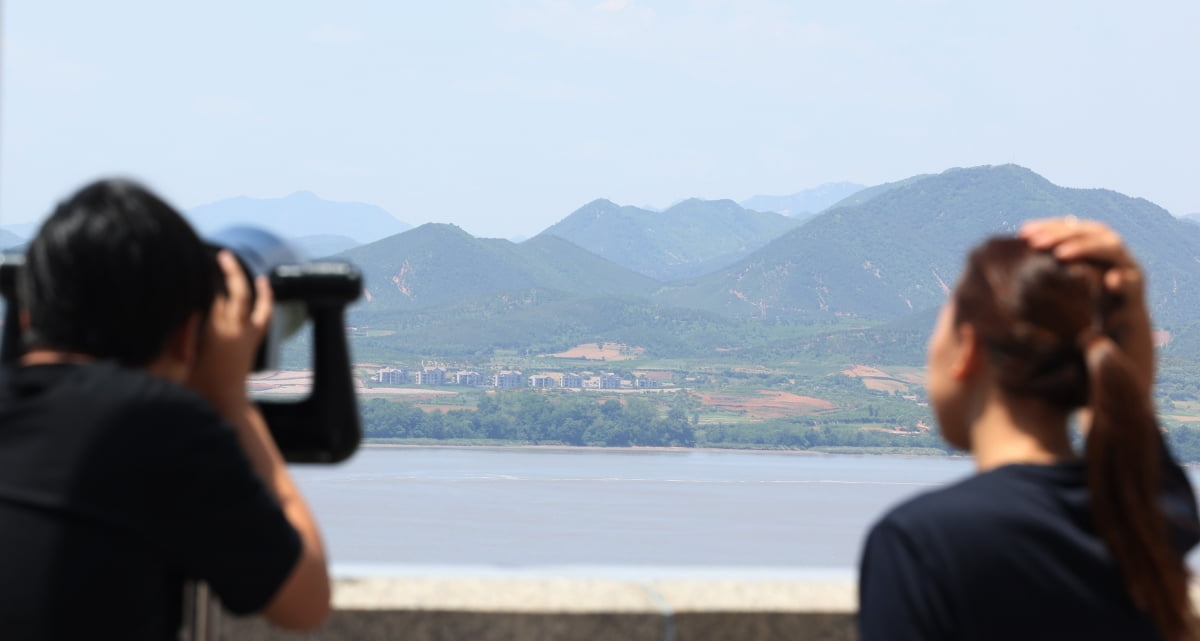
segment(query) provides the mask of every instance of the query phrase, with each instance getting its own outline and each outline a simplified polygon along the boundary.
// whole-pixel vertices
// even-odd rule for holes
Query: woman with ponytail
[[[978,473],[959,483],[919,496],[892,510],[872,528],[863,552],[860,579],[860,634],[863,640],[1000,640],[1126,639],[1174,641],[1198,638],[1199,627],[1189,599],[1185,554],[1200,538],[1195,498],[1185,475],[1167,451],[1153,412],[1154,354],[1141,270],[1116,233],[1101,223],[1067,218],[1028,222],[1016,238],[993,238],[971,252],[963,276],[941,313],[929,345],[928,394],[945,440],[973,455]],[[1074,451],[1068,429],[1073,415],[1086,434],[1082,454]]]

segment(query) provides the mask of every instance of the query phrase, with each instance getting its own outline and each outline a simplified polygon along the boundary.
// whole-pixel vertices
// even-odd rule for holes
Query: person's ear
[[[199,348],[199,340],[201,328],[201,314],[192,312],[187,318],[177,329],[169,335],[167,348],[169,357],[174,361],[186,367],[189,372],[192,365],[196,360]]]
[[[984,349],[973,326],[969,323],[960,323],[956,329],[958,344],[958,350],[951,369],[951,374],[955,380],[964,381],[973,377],[982,370],[984,363]]]
[[[199,333],[202,329],[200,314],[196,313],[188,316],[186,320],[168,334],[166,342],[162,350],[147,366],[147,371],[156,376],[181,384],[187,382],[198,356],[199,344],[198,346]]]

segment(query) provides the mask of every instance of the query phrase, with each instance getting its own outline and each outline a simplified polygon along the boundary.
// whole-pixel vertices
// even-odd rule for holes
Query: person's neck
[[[49,349],[34,349],[27,352],[22,356],[20,361],[22,365],[38,365],[72,363],[85,363],[94,361],[96,359],[89,355],[81,353]]]
[[[982,472],[1011,464],[1052,464],[1076,457],[1066,430],[1067,414],[1042,402],[1007,398],[998,393],[992,395],[985,403],[972,428],[971,450],[978,471]]]
[[[23,355],[20,362],[22,366],[57,364],[82,364],[94,362],[98,359],[91,355],[81,353],[59,350],[41,348],[31,350]],[[141,367],[137,368],[153,376],[177,383],[182,383],[186,380],[187,372],[186,366],[164,355],[160,356]]]

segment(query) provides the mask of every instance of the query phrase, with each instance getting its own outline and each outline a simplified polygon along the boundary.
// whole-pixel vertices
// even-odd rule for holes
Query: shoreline
[[[548,444],[531,444],[515,443],[511,444],[413,443],[381,443],[364,441],[359,445],[360,449],[506,449],[540,451],[654,453],[687,453],[692,452],[715,453],[780,454],[804,456],[892,456],[916,458],[964,458],[962,454],[903,452],[877,452],[864,447],[861,452],[845,451],[830,452],[817,450],[754,448],[691,447],[673,446],[587,446]]]
[[[880,456],[914,458],[941,458],[950,459],[971,458],[967,453],[934,453],[876,452],[864,447],[862,452],[846,451],[829,452],[825,451],[790,449],[696,447],[640,446],[615,447],[611,446],[541,445],[531,444],[494,444],[380,443],[364,442],[359,444],[359,449],[511,449],[515,450],[585,452],[589,451],[634,453],[638,452],[653,453],[686,453],[691,452],[714,453],[779,454],[806,456]],[[1200,462],[1176,462],[1184,470],[1200,470]]]

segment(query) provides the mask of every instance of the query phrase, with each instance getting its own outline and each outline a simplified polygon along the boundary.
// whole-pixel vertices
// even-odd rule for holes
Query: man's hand
[[[1105,265],[1104,284],[1109,291],[1122,297],[1124,301],[1123,307],[1116,311],[1113,319],[1120,329],[1118,344],[1133,363],[1145,384],[1145,391],[1148,395],[1153,384],[1155,355],[1151,330],[1151,324],[1144,297],[1145,281],[1141,268],[1118,234],[1104,223],[1067,217],[1029,221],[1022,226],[1019,234],[1032,248],[1052,251],[1057,258],[1064,261],[1089,261]]]
[[[225,278],[228,294],[215,300],[201,336],[198,356],[188,384],[205,397],[234,428],[241,445],[255,471],[278,501],[286,517],[299,534],[303,543],[302,552],[291,572],[263,611],[268,620],[288,629],[311,629],[322,622],[330,611],[330,586],[323,544],[314,517],[290,475],[260,411],[247,397],[246,380],[269,324],[273,301],[267,278],[257,278],[255,300],[251,306],[249,284],[242,269],[231,252],[223,249],[216,257]]]
[[[255,357],[269,326],[273,303],[272,294],[266,277],[259,277],[255,283],[256,290],[253,305],[248,280],[233,254],[227,250],[221,250],[216,258],[225,280],[227,295],[215,298],[207,321],[202,329],[197,359],[187,384],[200,393],[222,413],[237,411],[247,403],[246,379],[253,366]]]

